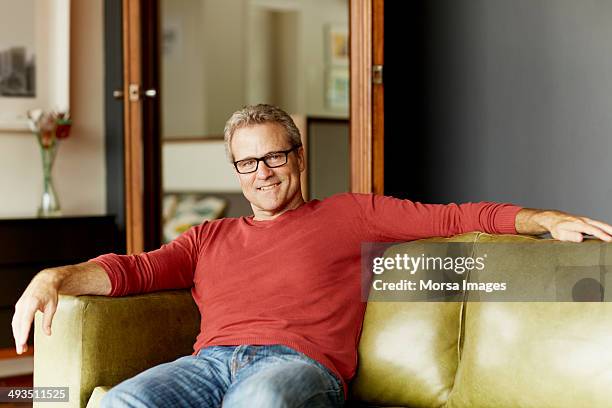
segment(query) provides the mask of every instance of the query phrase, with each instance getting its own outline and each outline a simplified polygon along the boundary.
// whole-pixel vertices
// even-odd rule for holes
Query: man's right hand
[[[78,264],[46,269],[37,274],[32,280],[16,304],[15,311],[12,321],[12,327],[17,353],[21,354],[27,350],[27,341],[36,311],[43,311],[43,330],[46,335],[51,335],[51,324],[57,308],[59,293],[78,296],[87,294],[96,295],[109,295],[112,289],[110,280],[105,270],[95,262],[85,262]]]
[[[51,335],[51,323],[57,307],[60,282],[55,270],[51,269],[46,269],[37,274],[28,286],[18,301],[15,306],[15,312],[12,321],[12,328],[17,354],[21,354],[27,350],[27,342],[30,330],[36,311],[40,311],[44,313],[43,322],[43,329],[46,335]]]

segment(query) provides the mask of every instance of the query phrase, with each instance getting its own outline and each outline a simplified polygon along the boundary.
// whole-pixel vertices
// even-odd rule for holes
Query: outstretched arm
[[[577,216],[559,211],[553,210],[543,210],[524,208],[517,213],[515,221],[516,231],[520,234],[537,235],[546,233],[550,233],[553,238],[563,241],[580,242],[583,240],[583,234],[591,235],[604,241],[608,242],[612,241],[612,227],[608,224],[585,217]]]
[[[107,273],[101,266],[93,262],[85,262],[79,264],[53,268],[45,269],[38,273],[32,280],[16,304],[15,311],[12,321],[12,327],[17,353],[21,354],[27,350],[27,339],[36,311],[40,311],[44,314],[43,321],[44,334],[51,335],[51,323],[57,307],[59,294],[78,295],[92,294],[97,295],[108,295],[111,290],[111,283]]]

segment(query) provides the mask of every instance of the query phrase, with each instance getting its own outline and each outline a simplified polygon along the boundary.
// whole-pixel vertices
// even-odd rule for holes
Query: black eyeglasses
[[[242,160],[236,161],[233,163],[238,173],[243,174],[253,173],[253,172],[257,171],[259,162],[262,161],[270,168],[274,168],[282,166],[286,164],[288,160],[288,154],[302,146],[298,145],[288,150],[269,153],[262,157],[258,158],[249,158]]]

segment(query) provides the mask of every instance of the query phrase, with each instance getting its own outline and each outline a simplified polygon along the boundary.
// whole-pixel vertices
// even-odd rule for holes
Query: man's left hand
[[[608,224],[585,217],[578,216],[554,210],[541,210],[524,208],[519,211],[516,217],[515,226],[519,234],[537,235],[549,232],[553,238],[563,241],[576,242],[580,242],[584,239],[584,235],[589,235],[607,242],[612,241],[612,226]]]

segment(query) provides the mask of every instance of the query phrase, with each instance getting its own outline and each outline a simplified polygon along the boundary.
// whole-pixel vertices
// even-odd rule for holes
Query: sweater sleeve
[[[167,289],[181,289],[193,286],[193,277],[199,253],[200,243],[203,224],[190,229],[171,242],[156,250],[135,255],[105,254],[89,260],[102,266],[108,275],[112,286],[110,296],[122,296],[132,294],[144,293]]]
[[[446,237],[462,233],[477,231],[498,234],[516,234],[515,223],[516,216],[521,207],[510,204],[487,202],[456,204],[424,204],[385,196],[366,194],[354,194],[353,197],[360,208],[363,221],[372,238],[378,240],[419,239],[437,236]]]

